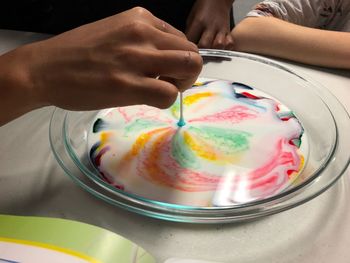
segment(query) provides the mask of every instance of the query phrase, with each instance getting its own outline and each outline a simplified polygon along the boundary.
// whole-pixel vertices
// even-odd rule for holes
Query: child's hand
[[[195,3],[187,20],[186,36],[191,41],[198,44],[198,47],[203,48],[230,49],[233,49],[233,39],[230,33],[230,11],[232,6],[233,0],[197,0]]]

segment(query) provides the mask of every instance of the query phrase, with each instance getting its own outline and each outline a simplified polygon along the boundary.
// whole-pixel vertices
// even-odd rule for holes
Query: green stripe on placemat
[[[155,263],[155,259],[134,243],[129,240],[102,228],[74,221],[62,219],[39,217],[28,217],[18,216],[0,215],[0,241],[18,243],[33,246],[37,246],[58,251],[64,253],[76,256],[91,262],[114,263],[116,262],[121,263]]]

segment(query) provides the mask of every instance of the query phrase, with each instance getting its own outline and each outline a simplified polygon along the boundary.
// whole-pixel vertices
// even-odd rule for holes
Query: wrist
[[[20,116],[21,115],[32,110],[43,106],[40,100],[32,81],[31,81],[29,68],[30,62],[30,58],[26,52],[24,47],[21,47],[0,56],[0,90],[2,94],[0,101],[0,112],[0,125]]]
[[[28,97],[28,102],[33,108],[37,108],[50,105],[47,103],[45,93],[46,89],[42,83],[43,78],[41,77],[45,74],[42,70],[43,65],[42,58],[45,57],[40,46],[39,42],[35,43],[23,46],[17,50],[18,54],[16,54],[20,61],[23,61],[19,70],[20,72],[18,80],[22,84],[21,87],[22,91],[27,93]]]

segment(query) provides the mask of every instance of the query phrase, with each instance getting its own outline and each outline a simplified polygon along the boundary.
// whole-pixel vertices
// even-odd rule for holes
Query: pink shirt
[[[350,32],[350,0],[265,0],[254,7],[247,15],[248,17],[265,16],[271,16],[296,24],[309,27],[338,31]]]

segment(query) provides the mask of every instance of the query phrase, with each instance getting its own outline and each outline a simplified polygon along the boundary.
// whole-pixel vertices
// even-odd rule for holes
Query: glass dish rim
[[[247,209],[269,204],[278,201],[285,202],[287,198],[291,199],[306,187],[309,187],[321,174],[327,167],[339,147],[338,134],[338,125],[329,107],[317,93],[316,93],[324,103],[331,115],[333,119],[336,131],[336,138],[333,148],[324,164],[315,171],[313,175],[304,182],[299,185],[272,197],[247,203],[234,206],[214,207],[198,207],[173,204],[147,199],[142,197],[120,191],[115,191],[119,189],[107,189],[103,184],[108,184],[99,178],[100,183],[96,182],[93,177],[87,176],[86,171],[82,171],[80,166],[75,161],[75,164],[82,173],[99,186],[122,199],[127,198],[129,202],[135,202],[146,207],[163,211],[172,210],[176,210],[175,212],[185,213],[189,212],[196,213],[207,213]],[[313,80],[304,78],[291,69],[283,65],[268,58],[262,57],[255,55],[230,51],[214,50],[201,50],[201,56],[221,57],[226,57],[230,58],[235,57],[243,58],[253,60],[275,67],[293,74],[305,81],[310,85],[317,87],[318,86],[326,90],[322,85],[318,84],[316,85]],[[330,187],[344,172],[349,164],[349,156],[347,162],[347,163],[339,175],[334,177],[328,184],[324,186],[315,194],[309,196],[309,198],[305,198],[304,201],[289,205],[286,209],[290,208],[299,204],[307,201],[320,194]],[[53,114],[50,123],[50,141],[52,149],[55,155],[56,159],[61,159],[56,151],[51,139],[52,123],[56,110]],[[82,182],[78,183],[86,190],[91,193],[97,190],[91,189]],[[70,177],[74,179],[75,175],[71,174],[66,167],[62,167]],[[62,132],[65,134],[65,130],[66,120],[68,113],[66,113]],[[62,160],[58,160],[61,166],[65,165]],[[331,93],[327,91],[330,96],[334,99],[337,100]],[[342,110],[349,116],[342,106]],[[175,220],[169,219],[173,221],[183,221],[181,220]],[[65,140],[66,148],[68,143]],[[74,162],[74,157],[70,156]],[[75,181],[80,179],[76,178]],[[125,204],[121,204],[123,207]]]

